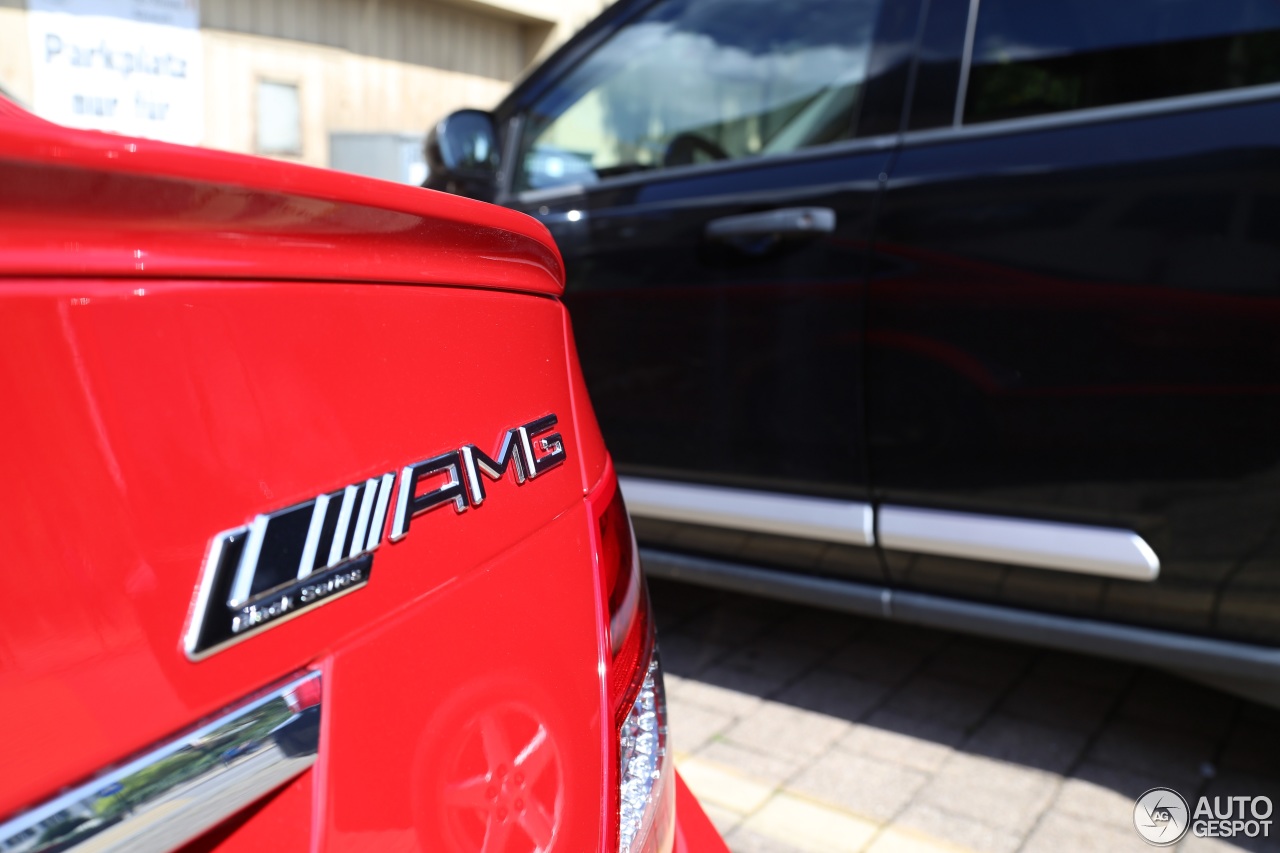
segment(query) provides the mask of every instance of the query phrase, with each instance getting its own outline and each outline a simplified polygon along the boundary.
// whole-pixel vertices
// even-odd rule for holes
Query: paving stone
[[[825,651],[812,645],[769,638],[765,638],[751,643],[719,661],[719,665],[768,679],[777,679],[781,682],[793,680],[812,668],[818,660],[826,656]]]
[[[1179,853],[1241,853],[1242,849],[1247,849],[1237,845],[1235,841],[1221,838],[1198,838],[1189,832],[1174,849]]]
[[[1237,834],[1230,837],[1196,837],[1195,832],[1196,827],[1193,819],[1192,829],[1178,846],[1177,850],[1192,853],[1240,853],[1245,850],[1251,853],[1280,853],[1280,821],[1273,812],[1271,826],[1252,838],[1244,834]],[[1276,803],[1275,795],[1272,795],[1273,809]],[[1215,808],[1211,800],[1209,808]]]
[[[715,605],[718,599],[718,591],[709,588],[651,578],[647,581],[656,620],[660,634],[675,629],[680,625],[694,619]]]
[[[722,591],[714,588],[655,577],[647,577],[647,584],[655,604],[660,603],[666,604],[671,603],[675,606],[695,606],[700,609],[712,605],[723,597]]]
[[[678,764],[678,770],[688,786],[698,799],[746,815],[761,807],[773,794],[773,787],[750,778],[732,769],[721,766],[697,757],[689,757]]]
[[[1042,675],[1053,680],[1104,689],[1119,689],[1130,681],[1137,670],[1133,665],[1091,656],[1062,651],[1046,651],[1038,657],[1032,667],[1032,675]]]
[[[726,713],[706,708],[688,701],[684,698],[668,696],[668,719],[671,742],[675,748],[691,753],[696,751],[709,740],[729,728],[735,721],[734,717]]]
[[[912,716],[950,727],[969,728],[975,726],[995,703],[997,697],[989,690],[978,687],[921,675],[914,678],[890,697],[884,708],[906,716]]]
[[[673,697],[678,695],[684,689],[686,684],[697,682],[683,676],[674,674],[668,669],[664,668],[663,680],[666,695],[669,701]]]
[[[930,629],[901,623],[876,620],[872,622],[868,635],[879,640],[886,646],[910,647],[926,651],[935,651],[955,641],[960,635],[950,632]]]
[[[1190,798],[1201,782],[1197,774],[1185,774],[1179,777],[1163,777],[1149,774],[1135,773],[1125,769],[1094,763],[1087,763],[1076,769],[1070,778],[1064,779],[1053,807],[1055,811],[1079,817],[1099,826],[1120,830],[1131,830],[1133,808],[1138,796],[1155,787],[1170,787]]]
[[[744,825],[740,824],[724,838],[732,853],[809,853],[805,849],[753,831]]]
[[[751,641],[760,635],[777,620],[777,616],[766,613],[750,607],[736,607],[728,605],[719,605],[711,608],[699,614],[699,618],[684,623],[681,627],[681,632],[702,640],[733,645],[740,645]]]
[[[956,814],[928,804],[915,803],[895,820],[894,828],[921,833],[927,836],[945,840],[949,843],[985,853],[1015,853],[1023,840],[1020,835],[1003,828],[995,827],[964,815]]]
[[[973,851],[1148,850],[1133,827],[1133,800],[1152,787],[1171,787],[1193,800],[1201,792],[1231,795],[1267,793],[1279,807],[1280,713],[1160,673],[1079,655],[1028,650],[1025,659],[1015,646],[803,608],[775,607],[768,601],[706,589],[703,600],[679,601],[660,622],[677,764],[734,851],[767,853],[867,849],[880,853],[969,849]],[[1280,852],[1276,839],[1198,839],[1188,836],[1175,849],[1192,853]],[[824,822],[855,831],[804,834]],[[851,639],[831,635],[849,629]]]
[[[881,822],[889,821],[906,806],[929,779],[928,774],[889,761],[857,755],[840,750],[832,750],[807,767],[788,783],[788,788],[836,805],[855,814]]]
[[[923,673],[942,679],[959,681],[997,690],[1005,689],[1027,668],[1034,655],[1034,651],[1028,647],[981,640],[964,640],[952,644],[944,648],[931,658]]]
[[[1273,773],[1280,767],[1280,714],[1277,719],[1265,722],[1244,718],[1232,730],[1216,763],[1222,771],[1235,770],[1262,774]]]
[[[724,739],[715,739],[704,745],[698,752],[698,756],[719,765],[730,767],[754,779],[773,786],[778,786],[798,771],[807,758],[797,755],[781,755],[764,752],[747,745]]]
[[[965,735],[962,729],[937,725],[930,721],[901,715],[887,710],[874,712],[864,723],[857,724],[837,742],[836,747],[858,754],[889,761],[929,773],[936,771],[951,756]]]
[[[1224,694],[1171,675],[1150,670],[1146,670],[1139,673],[1133,686],[1118,709],[1117,717],[1143,726],[1189,733],[1197,737],[1216,739],[1224,735],[1232,719],[1237,700]]]
[[[918,802],[973,819],[1015,834],[1022,834],[1030,829],[1050,804],[1056,791],[1057,781],[1052,774],[979,756],[959,754],[948,762],[920,793]]]
[[[1218,804],[1212,799],[1220,797],[1247,796],[1251,797],[1266,796],[1271,800],[1273,812],[1270,819],[1274,821],[1272,834],[1280,839],[1280,780],[1276,774],[1278,767],[1272,767],[1268,775],[1255,774],[1232,770],[1221,772],[1208,782],[1203,791],[1203,795],[1210,798],[1209,808],[1216,808]],[[1192,802],[1192,808],[1196,809],[1196,803]]]
[[[826,652],[830,652],[847,644],[855,634],[866,631],[866,618],[841,613],[825,612],[807,609],[801,613],[784,620],[767,632],[766,639],[808,644]]]
[[[760,705],[762,692],[754,692],[762,689],[756,680],[732,670],[707,672],[697,680],[688,680],[680,686],[677,695],[685,702],[738,717],[748,714]]]
[[[819,670],[808,673],[776,695],[778,700],[798,707],[851,721],[857,720],[863,716],[887,695],[889,688],[881,683],[825,671]]]
[[[840,853],[860,850],[878,831],[874,823],[792,794],[782,793],[771,798],[763,807],[744,822],[743,828],[753,833],[786,842],[800,849],[814,853]]]
[[[1229,838],[1219,837],[1197,837],[1190,831],[1177,846],[1176,850],[1191,853],[1280,853],[1280,838],[1276,837],[1277,830],[1275,822],[1270,828],[1270,835],[1251,837],[1241,834]]]
[[[848,730],[849,722],[839,718],[778,702],[766,701],[725,731],[724,738],[759,751],[775,755],[813,757],[819,755]]]
[[[893,828],[883,829],[867,849],[867,853],[966,853],[969,849],[940,840],[930,838],[920,833]]]
[[[1101,826],[1086,818],[1054,811],[1045,814],[1027,839],[1021,853],[1149,853],[1155,849],[1143,841],[1131,824],[1125,829],[1119,829],[1109,826]]]
[[[1107,725],[1089,751],[1089,761],[1121,768],[1131,772],[1154,777],[1172,779],[1198,775],[1202,766],[1213,761],[1215,746],[1212,740],[1196,736],[1192,733],[1183,733],[1128,721],[1113,721]]]
[[[743,816],[739,813],[710,802],[701,802],[700,806],[722,837],[726,836],[742,822]]]
[[[899,646],[890,645],[879,638],[858,638],[841,647],[831,656],[822,661],[821,667],[865,679],[892,685],[901,683],[911,676],[923,663],[929,653],[916,647],[907,645]]]
[[[1062,728],[1091,732],[1101,723],[1109,710],[1118,700],[1121,687],[1097,687],[1054,678],[1044,672],[1037,672],[1016,685],[1001,702],[1000,711],[1007,715]]]
[[[1002,715],[996,714],[987,718],[964,746],[965,751],[1016,764],[1062,774],[1074,764],[1084,750],[1087,740],[1087,734],[1043,725]]]
[[[733,647],[726,643],[720,643],[678,632],[670,632],[659,635],[659,645],[664,671],[668,673],[688,677],[695,677],[717,661],[729,655]]]

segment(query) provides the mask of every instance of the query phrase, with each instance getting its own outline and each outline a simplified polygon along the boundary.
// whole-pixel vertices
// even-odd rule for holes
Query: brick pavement
[[[1280,713],[1153,669],[818,610],[654,579],[651,585],[659,625],[677,766],[735,853],[962,851],[1048,853],[1056,851],[1150,851],[1131,824],[1134,799],[1151,787],[1172,787],[1193,802],[1201,794],[1266,794],[1280,806]],[[1174,849],[1188,853],[1227,853],[1239,850],[1280,851],[1280,812],[1268,840],[1185,839]]]

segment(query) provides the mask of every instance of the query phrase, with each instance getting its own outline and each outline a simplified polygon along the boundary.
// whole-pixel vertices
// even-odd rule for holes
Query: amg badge
[[[500,480],[510,467],[520,485],[561,464],[566,459],[561,434],[551,432],[558,419],[552,414],[506,431],[493,458],[472,444],[404,467],[400,473],[386,473],[278,511],[256,516],[249,524],[216,535],[207,559],[184,644],[187,656],[195,661],[259,629],[279,623],[303,611],[364,586],[369,581],[375,550],[381,545],[389,515],[393,517],[390,540],[395,543],[407,535],[412,517],[452,501],[458,513],[482,504],[486,496],[484,479]],[[422,479],[443,473],[449,479],[437,489],[414,496]]]

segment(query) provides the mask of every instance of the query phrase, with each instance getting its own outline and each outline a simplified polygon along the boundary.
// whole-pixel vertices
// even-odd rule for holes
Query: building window
[[[258,153],[280,155],[302,155],[301,111],[298,85],[259,79],[257,89],[257,132],[256,149]]]

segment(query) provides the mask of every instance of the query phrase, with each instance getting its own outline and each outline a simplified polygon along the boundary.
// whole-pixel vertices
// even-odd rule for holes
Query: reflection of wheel
[[[518,852],[544,853],[553,847],[561,823],[564,787],[559,752],[545,725],[522,703],[511,701],[484,708],[462,728],[444,763],[445,785],[440,798],[454,849],[498,853]]]
[[[692,165],[695,161],[695,155],[699,153],[706,155],[710,160],[723,160],[729,158],[729,154],[720,145],[713,141],[689,132],[683,132],[673,137],[668,144],[663,156],[663,166]]]

